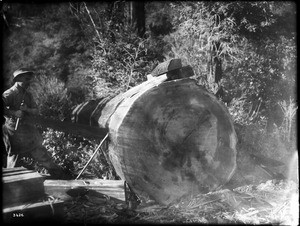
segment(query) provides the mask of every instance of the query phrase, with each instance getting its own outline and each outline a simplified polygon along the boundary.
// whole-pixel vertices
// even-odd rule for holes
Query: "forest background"
[[[38,104],[41,115],[58,120],[70,119],[72,110],[78,103],[107,96],[114,96],[127,90],[144,81],[158,63],[174,58],[181,58],[184,65],[191,65],[195,73],[194,79],[219,98],[227,107],[235,124],[239,141],[238,148],[253,150],[271,158],[283,161],[297,149],[296,126],[297,97],[296,92],[296,4],[292,2],[274,1],[258,2],[176,1],[172,2],[162,1],[136,2],[122,1],[96,2],[54,3],[2,3],[1,13],[2,27],[2,67],[3,91],[12,86],[12,72],[21,67],[31,68],[36,74],[33,84],[30,88]],[[93,153],[99,141],[41,127],[45,145],[57,163],[75,173],[80,171]],[[99,153],[83,175],[87,178],[97,178],[114,179],[118,178],[109,162],[106,149]],[[45,171],[29,157],[22,158],[26,164],[40,171]]]

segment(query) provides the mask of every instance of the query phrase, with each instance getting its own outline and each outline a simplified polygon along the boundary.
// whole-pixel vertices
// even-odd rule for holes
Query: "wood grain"
[[[169,204],[177,201],[180,197],[212,191],[223,185],[231,178],[236,166],[236,135],[227,109],[211,94],[190,79],[181,79],[162,83],[156,86],[145,83],[142,89],[134,95],[123,94],[123,100],[118,105],[108,121],[108,126],[110,133],[110,154],[112,162],[118,174],[131,185],[132,189],[140,196],[147,196],[163,204]]]

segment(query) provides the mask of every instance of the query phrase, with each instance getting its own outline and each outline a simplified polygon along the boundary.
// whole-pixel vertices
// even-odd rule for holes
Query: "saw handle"
[[[18,128],[19,122],[21,118],[17,118],[16,124],[15,127],[15,132]],[[24,105],[24,101],[23,99],[20,105],[20,107]]]

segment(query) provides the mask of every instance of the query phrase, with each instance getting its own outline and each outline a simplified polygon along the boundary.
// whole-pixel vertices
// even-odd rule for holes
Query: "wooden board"
[[[30,202],[24,203],[20,205],[6,208],[3,209],[3,223],[30,223],[43,222],[48,223],[53,221],[58,222],[63,222],[64,208],[63,201],[55,200],[53,201],[44,201]]]
[[[87,191],[90,190],[95,191],[100,194],[106,195],[117,200],[121,202],[125,202],[124,181],[122,180],[109,180],[96,179],[92,180],[45,180],[44,185],[46,193],[56,198],[59,198],[63,200],[67,200],[73,198],[69,195],[73,189],[73,191],[79,190],[78,191],[86,189]]]
[[[2,175],[3,187],[3,206],[6,207],[16,206],[28,201],[36,200],[43,197],[45,193],[44,192],[44,188],[43,183],[45,178],[38,173],[34,171],[26,169],[22,167],[16,168],[7,168],[3,169]]]

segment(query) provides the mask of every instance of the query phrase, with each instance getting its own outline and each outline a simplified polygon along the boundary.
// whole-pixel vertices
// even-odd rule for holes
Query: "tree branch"
[[[94,28],[98,38],[101,43],[101,37],[97,29],[93,19],[87,6],[85,2],[83,3],[86,10],[88,14]]]

